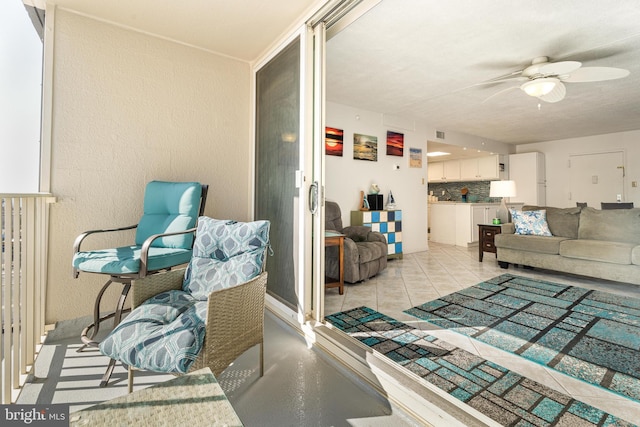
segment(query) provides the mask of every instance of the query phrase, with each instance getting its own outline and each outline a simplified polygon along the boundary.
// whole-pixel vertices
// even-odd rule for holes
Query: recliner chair
[[[382,233],[374,231],[368,226],[353,226],[343,227],[340,208],[338,204],[330,201],[325,201],[325,229],[329,231],[333,230],[345,235],[344,244],[344,282],[355,283],[368,279],[378,274],[386,268],[388,251],[386,238]],[[325,275],[333,279],[339,280],[339,270],[338,247],[326,247],[325,258]]]

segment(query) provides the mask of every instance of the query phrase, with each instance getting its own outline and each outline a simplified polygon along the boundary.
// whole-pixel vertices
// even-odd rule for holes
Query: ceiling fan
[[[498,92],[488,98],[484,102],[500,94],[513,89],[520,89],[528,95],[550,103],[558,102],[566,97],[566,88],[564,83],[577,83],[603,81],[623,78],[631,74],[627,69],[608,67],[582,67],[582,63],[577,61],[569,61],[549,62],[548,56],[533,58],[531,65],[521,70],[480,83],[481,85],[514,80],[524,81],[521,85],[508,88]]]

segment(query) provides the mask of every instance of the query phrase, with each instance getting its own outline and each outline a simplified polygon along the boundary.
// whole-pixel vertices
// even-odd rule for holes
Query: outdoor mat
[[[356,339],[418,375],[468,405],[505,426],[635,426],[630,423],[520,375],[430,335],[426,332],[403,323],[367,307],[360,307],[326,316],[326,320]]]
[[[452,330],[590,383],[640,402],[640,299],[618,296],[609,293],[505,274],[474,286],[412,308],[404,312],[440,327]]]

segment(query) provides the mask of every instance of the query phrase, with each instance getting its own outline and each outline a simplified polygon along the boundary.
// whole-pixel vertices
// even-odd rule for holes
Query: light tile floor
[[[535,363],[453,332],[441,329],[403,313],[406,309],[476,284],[482,281],[508,272],[513,274],[581,287],[606,291],[624,296],[640,298],[640,286],[629,284],[592,279],[538,269],[531,270],[510,266],[508,270],[500,268],[493,254],[485,253],[483,263],[478,262],[478,247],[467,248],[430,242],[428,251],[404,255],[402,260],[390,260],[386,270],[372,279],[356,284],[345,284],[345,295],[339,295],[337,288],[327,290],[325,296],[325,314],[330,314],[364,305],[411,325],[422,329],[463,349],[499,364],[513,371],[633,423],[640,424],[640,404],[570,377]]]

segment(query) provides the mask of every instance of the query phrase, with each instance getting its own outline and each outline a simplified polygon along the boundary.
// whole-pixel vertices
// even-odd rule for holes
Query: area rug
[[[367,307],[360,307],[326,316],[326,320],[356,339],[418,375],[473,408],[505,426],[635,426],[630,423],[513,372],[428,334]]]
[[[640,299],[618,296],[609,293],[505,274],[474,286],[412,308],[404,312],[435,325],[455,331],[496,347],[523,357],[634,400],[640,401]]]

